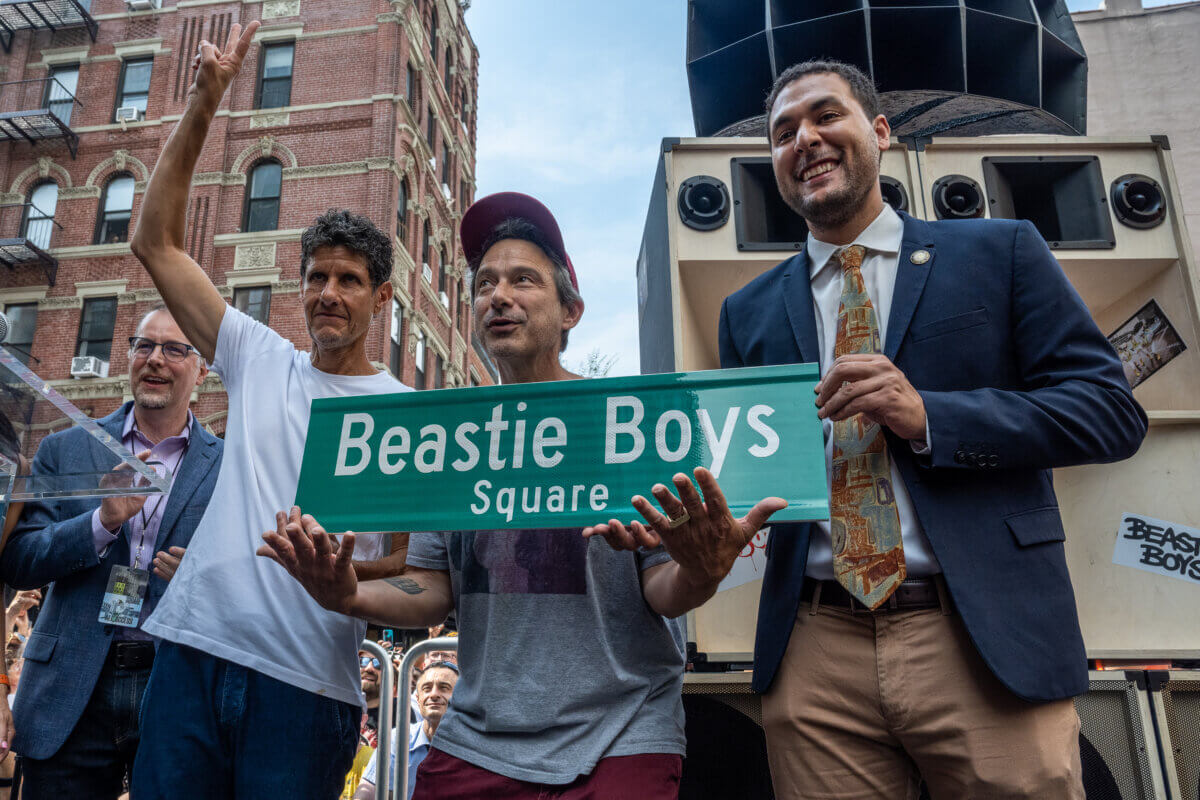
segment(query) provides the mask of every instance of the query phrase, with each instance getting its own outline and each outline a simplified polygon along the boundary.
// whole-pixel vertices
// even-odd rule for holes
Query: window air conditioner
[[[443,306],[448,310],[450,309],[450,300],[448,294],[444,291],[439,291],[439,297]]]
[[[161,7],[161,0],[126,0],[127,7],[132,11],[156,9]]]
[[[93,356],[80,356],[72,358],[70,373],[73,378],[102,378],[108,376],[109,368],[109,362]]]
[[[136,107],[130,106],[117,107],[115,115],[117,121],[121,122],[138,121],[141,115],[141,111]]]
[[[432,284],[433,273],[431,268],[428,263],[422,263],[422,275],[426,283]]]
[[[442,191],[445,198],[448,201],[452,199],[452,191],[450,187],[447,183],[442,183]]]

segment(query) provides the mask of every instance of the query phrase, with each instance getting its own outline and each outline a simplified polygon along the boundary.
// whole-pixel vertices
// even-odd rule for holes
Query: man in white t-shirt
[[[297,350],[287,339],[226,304],[203,269],[187,255],[184,237],[188,187],[210,123],[251,42],[257,21],[243,32],[235,24],[225,50],[202,42],[186,111],[165,146],[147,190],[132,246],[184,333],[223,380],[229,398],[224,465],[186,558],[144,629],[162,640],[142,706],[142,746],[135,762],[132,789],[138,800],[264,797],[330,799],[338,796],[355,753],[363,702],[357,654],[366,624],[320,608],[280,566],[254,556],[264,530],[275,528],[277,509],[292,508],[313,398],[398,392],[406,388],[372,366],[364,351],[372,317],[391,305],[391,239],[361,216],[331,209],[301,235],[301,297],[312,353]],[[362,536],[367,548],[355,565],[360,577],[378,577],[385,536]]]

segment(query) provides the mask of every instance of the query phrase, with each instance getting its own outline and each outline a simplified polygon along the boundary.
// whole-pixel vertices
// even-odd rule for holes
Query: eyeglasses
[[[369,666],[378,669],[380,665],[379,659],[374,657],[360,657],[360,668],[366,668]]]
[[[156,348],[161,347],[165,359],[174,362],[180,362],[186,359],[192,352],[196,352],[195,348],[188,344],[180,342],[158,342],[142,337],[129,337],[130,351],[134,359],[143,360],[150,358]]]

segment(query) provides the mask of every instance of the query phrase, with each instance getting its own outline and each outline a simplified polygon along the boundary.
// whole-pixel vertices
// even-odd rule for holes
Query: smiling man
[[[407,799],[412,799],[416,785],[417,771],[420,764],[428,754],[432,740],[449,707],[459,673],[458,666],[452,661],[435,660],[430,662],[416,677],[414,694],[421,718],[420,723],[411,727],[408,746],[408,757],[409,761]],[[374,800],[378,778],[378,751],[364,770],[362,781],[356,791],[355,800]],[[393,731],[391,750],[391,769],[394,773],[398,728]]]
[[[283,797],[328,800],[338,795],[355,753],[363,702],[357,653],[366,625],[320,608],[283,570],[253,555],[262,530],[274,526],[275,512],[294,501],[311,402],[316,398],[397,392],[406,388],[371,365],[364,348],[373,317],[391,304],[391,239],[366,219],[346,211],[330,210],[301,234],[300,298],[312,347],[309,353],[227,304],[204,270],[187,255],[184,234],[188,189],[209,126],[225,92],[236,75],[258,25],[255,21],[244,30],[234,24],[225,50],[203,41],[185,113],[167,142],[148,186],[131,246],[184,331],[224,381],[229,405],[225,440],[228,454],[194,544],[168,592],[144,628],[162,639],[142,710],[144,748],[135,763],[132,790],[138,800]],[[386,536],[361,538],[360,557],[379,559]],[[379,568],[356,563],[355,568],[377,575]]]
[[[146,314],[129,340],[129,402],[97,423],[129,449],[172,473],[170,492],[165,495],[29,502],[0,562],[3,582],[25,590],[51,585],[26,648],[24,676],[14,709],[17,734],[12,746],[22,757],[22,796],[32,799],[70,797],[85,800],[115,800],[121,793],[139,744],[138,712],[154,658],[154,643],[142,624],[158,603],[183,556],[212,493],[221,460],[222,442],[201,427],[189,410],[190,395],[208,373],[203,360],[167,311],[159,307]],[[116,457],[81,429],[73,428],[45,438],[32,465],[34,475],[100,472],[113,466]],[[137,608],[134,614],[104,614],[101,607],[110,584],[117,580],[144,588],[122,608]]]
[[[819,361],[823,375],[814,400],[825,429],[831,521],[773,526],[758,618],[753,687],[764,693],[763,719],[776,795],[782,798],[914,798],[922,775],[934,798],[1082,798],[1077,717],[1070,697],[1088,690],[1087,665],[1062,545],[1064,535],[1049,471],[1056,467],[1126,458],[1138,449],[1147,419],[1133,398],[1119,361],[1032,224],[1004,219],[924,223],[883,204],[878,169],[891,132],[870,79],[854,66],[819,60],[795,66],[781,74],[767,100],[768,132],[777,185],[788,205],[809,223],[807,248],[725,300],[718,329],[722,367]]]

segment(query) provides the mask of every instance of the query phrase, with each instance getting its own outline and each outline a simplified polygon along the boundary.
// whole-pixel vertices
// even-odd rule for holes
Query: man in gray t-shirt
[[[639,497],[633,503],[650,525],[635,522],[627,528],[616,520],[583,530],[495,531],[411,534],[406,574],[398,578],[358,583],[350,566],[354,537],[347,533],[335,556],[328,535],[310,515],[265,535],[267,555],[282,564],[326,608],[388,625],[411,628],[437,624],[454,608],[458,613],[460,677],[451,706],[419,768],[413,800],[495,797],[534,799],[569,785],[568,796],[676,799],[685,744],[681,692],[685,653],[678,617],[709,599],[747,542],[784,500],[765,498],[742,520],[733,519],[710,472],[696,470],[706,506],[688,476],[675,475],[678,498],[661,484],[652,490],[667,516]],[[463,215],[460,239],[471,267],[475,328],[506,384],[580,378],[560,366],[559,355],[584,309],[576,277],[555,219],[541,203],[524,195],[503,192],[480,200]]]
[[[685,651],[681,625],[654,612],[643,599],[640,573],[671,559],[661,547],[645,553],[616,552],[600,539],[583,539],[578,529],[412,534],[409,546],[408,565],[449,572],[459,625],[459,663],[463,672],[451,708],[438,731],[435,748],[488,770],[527,782],[562,785],[592,772],[601,758],[642,754],[682,754],[685,748],[681,689]]]

